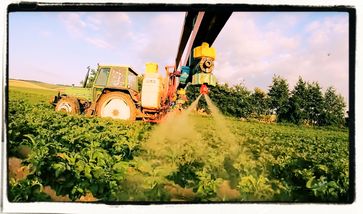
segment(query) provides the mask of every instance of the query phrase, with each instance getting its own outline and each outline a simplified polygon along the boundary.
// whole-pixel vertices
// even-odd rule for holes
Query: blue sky
[[[15,12],[9,15],[9,78],[37,80],[50,83],[69,84],[77,84],[84,78],[87,65],[96,68],[97,64],[122,64],[131,65],[138,73],[143,73],[146,62],[158,62],[160,71],[164,72],[163,67],[174,63],[183,23],[184,12],[82,12]],[[217,59],[215,69],[215,74],[220,82],[235,84],[241,83],[250,89],[257,87],[267,90],[274,74],[280,75],[288,80],[292,89],[299,76],[308,81],[317,81],[324,89],[329,86],[333,86],[348,100],[348,14],[343,12],[234,12],[213,45],[217,51]]]

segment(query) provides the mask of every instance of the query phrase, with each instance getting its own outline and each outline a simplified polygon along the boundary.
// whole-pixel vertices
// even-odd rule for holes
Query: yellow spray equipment
[[[193,57],[196,62],[192,67],[186,66],[182,66],[180,80],[181,84],[186,84],[191,76],[191,84],[196,85],[201,85],[205,84],[215,86],[216,84],[216,77],[212,73],[214,69],[214,61],[216,58],[216,52],[215,48],[210,47],[208,43],[204,42],[199,46],[193,49]]]

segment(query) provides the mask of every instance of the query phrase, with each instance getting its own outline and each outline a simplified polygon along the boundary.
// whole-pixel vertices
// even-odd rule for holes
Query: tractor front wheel
[[[111,92],[101,96],[101,97],[97,103],[96,110],[96,114],[101,117],[110,117],[113,119],[117,119],[133,121],[136,119],[136,108],[134,103],[131,99],[130,96],[124,93],[120,92]]]
[[[55,110],[56,111],[64,112],[72,114],[80,114],[80,107],[79,103],[77,99],[72,97],[63,97],[58,101],[56,105]]]

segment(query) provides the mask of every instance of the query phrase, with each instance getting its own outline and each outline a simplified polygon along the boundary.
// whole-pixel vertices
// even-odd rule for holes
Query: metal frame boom
[[[192,65],[193,61],[191,55],[194,48],[198,46],[203,42],[207,42],[208,44],[212,45],[215,40],[222,29],[228,20],[232,13],[232,10],[216,11],[207,10],[203,11],[199,11],[198,13],[195,11],[190,11],[186,13],[183,29],[180,40],[175,63],[177,69],[181,65]],[[186,57],[182,63],[181,59],[182,55],[186,50]],[[189,40],[189,45],[186,49],[186,47]]]

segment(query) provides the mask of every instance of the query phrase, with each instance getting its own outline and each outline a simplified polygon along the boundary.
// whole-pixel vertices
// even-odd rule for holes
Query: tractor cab
[[[138,90],[137,74],[131,67],[127,66],[103,65],[99,65],[97,75],[94,84],[94,86],[104,87],[111,88],[126,88],[131,89],[135,91],[139,91]]]
[[[96,74],[93,84],[91,88],[86,88],[89,72],[88,72],[84,81],[83,87],[66,87],[59,92],[52,102],[56,111],[64,111],[68,113],[77,114],[83,113],[86,115],[96,115],[102,117],[110,117],[116,119],[131,120],[135,120],[136,116],[136,108],[135,104],[139,102],[138,81],[137,73],[130,66],[112,65],[99,65]]]
[[[128,66],[110,65],[99,65],[96,76],[93,86],[93,101],[96,101],[105,89],[113,91],[114,90],[127,90],[131,93],[138,93],[138,75],[132,68]]]

